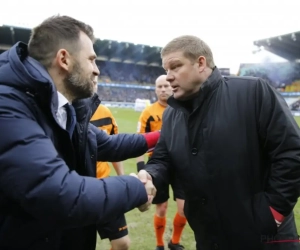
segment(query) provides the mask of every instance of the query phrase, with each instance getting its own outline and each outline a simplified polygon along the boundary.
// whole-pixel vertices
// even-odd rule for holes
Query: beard
[[[88,98],[92,96],[94,92],[95,86],[92,80],[96,77],[93,75],[89,77],[88,77],[83,73],[79,63],[77,61],[74,63],[73,70],[65,77],[64,81],[65,87],[66,89],[73,98],[73,100],[80,99]]]

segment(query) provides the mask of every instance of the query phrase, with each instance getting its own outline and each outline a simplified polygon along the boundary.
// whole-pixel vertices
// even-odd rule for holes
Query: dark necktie
[[[67,103],[67,104],[64,105],[65,109],[66,107],[67,117],[66,129],[69,133],[71,139],[76,125],[76,115],[75,110],[73,106]]]

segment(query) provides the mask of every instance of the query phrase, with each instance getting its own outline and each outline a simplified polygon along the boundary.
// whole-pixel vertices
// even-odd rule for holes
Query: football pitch
[[[126,217],[131,243],[130,250],[154,250],[156,245],[156,244],[153,226],[153,217],[155,210],[155,206],[152,205],[151,209],[146,212],[142,213],[137,209],[131,211],[126,213]],[[110,108],[117,122],[120,133],[135,133],[137,128],[137,123],[140,113],[130,109]],[[172,221],[176,211],[176,204],[171,196],[169,203],[167,217],[167,224],[165,232],[165,244],[170,240],[172,231]],[[185,249],[195,249],[195,243],[193,233],[188,225],[188,223],[183,232],[181,240],[181,244],[185,246]],[[128,159],[124,164],[125,173],[128,174],[132,172],[136,172],[136,163],[135,159]],[[97,250],[110,250],[110,245],[108,240],[100,240],[98,235],[97,246]],[[295,207],[294,211],[296,219],[298,232],[300,232],[300,202]],[[300,127],[300,117],[295,117],[296,121]],[[113,166],[111,172],[113,176],[115,174]]]

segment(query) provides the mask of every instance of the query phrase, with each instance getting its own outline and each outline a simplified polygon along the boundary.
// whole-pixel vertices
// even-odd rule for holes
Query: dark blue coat
[[[76,110],[79,122],[71,140],[69,133],[59,126],[56,116],[58,105],[58,99],[55,86],[47,72],[39,63],[27,56],[27,45],[19,43],[6,52],[0,55],[0,249],[56,250],[54,249],[90,250],[95,249],[96,235],[96,224],[101,224],[146,202],[147,196],[144,186],[138,179],[130,176],[115,177],[99,180],[95,178],[95,160],[106,161],[119,161],[139,156],[146,152],[147,144],[143,135],[130,135],[122,134],[110,136],[86,122],[89,117],[80,117],[80,104]],[[92,97],[91,104],[95,104]]]

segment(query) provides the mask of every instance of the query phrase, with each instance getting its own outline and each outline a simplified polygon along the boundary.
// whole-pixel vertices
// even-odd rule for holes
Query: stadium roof
[[[97,39],[94,44],[94,48],[99,60],[108,61],[113,61],[117,62],[130,63],[153,66],[161,66],[160,47],[154,47],[146,45],[136,44],[124,42],[119,42],[111,40],[103,40]],[[28,43],[31,31],[30,29],[23,28],[11,26],[0,26],[0,53],[10,48],[14,44],[19,41],[26,43]]]
[[[264,47],[264,49],[270,52],[290,61],[300,61],[300,31],[296,32],[295,32],[265,39],[254,41],[254,45],[258,46],[259,47]]]

